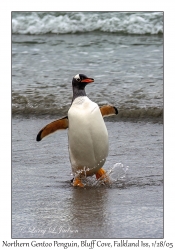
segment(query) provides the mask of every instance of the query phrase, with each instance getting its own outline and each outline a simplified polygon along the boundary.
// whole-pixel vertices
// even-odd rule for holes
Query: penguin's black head
[[[82,74],[77,74],[77,75],[73,77],[72,82],[72,86],[81,90],[83,90],[87,84],[94,82],[94,79],[92,78],[88,78],[86,75]]]

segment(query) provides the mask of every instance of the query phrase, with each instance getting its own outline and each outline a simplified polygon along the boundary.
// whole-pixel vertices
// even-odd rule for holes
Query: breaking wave
[[[12,94],[12,116],[15,117],[19,116],[26,117],[45,117],[47,116],[55,118],[56,117],[61,117],[67,115],[68,109],[69,109],[71,104],[71,100],[65,104],[65,102],[61,103],[61,100],[57,100],[56,96],[52,95],[40,98],[41,97],[37,96],[30,97],[26,95],[23,95],[15,93],[16,94]],[[162,121],[163,119],[163,108],[159,107],[145,107],[145,108],[134,106],[136,107],[124,107],[122,104],[118,103],[119,104],[115,104],[119,112],[116,118],[115,117],[111,117],[111,119],[117,119],[117,120],[128,119],[136,120],[141,119],[149,119],[155,121]],[[102,104],[98,103],[100,107]]]
[[[30,34],[34,35],[51,33],[56,34],[79,33],[83,33],[96,31],[112,33],[135,34],[144,35],[148,35],[163,34],[163,12],[12,12],[12,33],[17,34]]]

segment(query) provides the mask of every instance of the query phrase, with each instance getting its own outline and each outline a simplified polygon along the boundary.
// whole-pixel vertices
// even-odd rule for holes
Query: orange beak
[[[94,82],[94,79],[92,78],[87,78],[85,79],[84,79],[80,82],[90,83]]]

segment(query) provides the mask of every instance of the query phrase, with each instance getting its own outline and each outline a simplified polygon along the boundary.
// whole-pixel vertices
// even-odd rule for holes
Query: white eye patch
[[[73,77],[76,79],[80,79],[80,77],[78,73],[76,76]]]

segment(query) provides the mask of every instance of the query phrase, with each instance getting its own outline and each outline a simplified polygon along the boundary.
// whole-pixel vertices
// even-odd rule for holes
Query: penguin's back
[[[103,165],[105,161],[108,154],[108,133],[102,116],[99,108],[97,104],[93,102],[86,96],[82,96],[75,99],[70,108],[68,112],[69,126],[68,132],[70,160],[71,162],[73,173],[75,173],[80,170],[86,169],[89,175],[93,174],[99,170]]]

